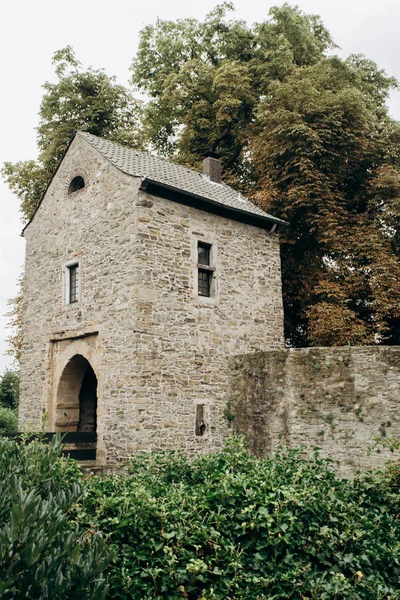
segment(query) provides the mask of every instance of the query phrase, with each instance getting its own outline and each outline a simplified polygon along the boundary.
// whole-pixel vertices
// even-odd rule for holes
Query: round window
[[[68,193],[72,193],[77,191],[85,187],[85,183],[83,178],[81,177],[83,176],[77,176],[72,179],[68,191]]]

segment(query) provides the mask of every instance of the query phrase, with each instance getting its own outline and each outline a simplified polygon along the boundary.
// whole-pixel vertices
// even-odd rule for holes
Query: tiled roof
[[[286,224],[285,222],[273,217],[259,208],[246,198],[232,188],[222,183],[216,183],[211,181],[201,173],[158,157],[125,147],[85,132],[77,132],[104,157],[120,170],[129,175],[151,180],[153,182],[173,188],[179,191],[188,193],[241,212],[250,214],[279,223]]]

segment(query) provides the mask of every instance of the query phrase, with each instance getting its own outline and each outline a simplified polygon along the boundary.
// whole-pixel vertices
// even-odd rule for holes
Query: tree
[[[271,86],[269,96],[260,103],[251,148],[258,181],[258,195],[263,206],[278,216],[288,219],[293,228],[283,243],[283,274],[286,304],[287,333],[292,342],[326,345],[373,343],[379,339],[389,343],[398,343],[400,316],[398,301],[400,294],[400,269],[398,259],[398,235],[400,219],[400,166],[397,151],[400,140],[400,126],[388,117],[384,101],[392,81],[376,70],[376,66],[357,57],[352,57],[344,63],[336,58],[326,59],[313,66],[298,70],[283,81]]]
[[[19,431],[18,430],[18,414],[17,410],[3,407],[4,406],[0,405],[0,435]]]
[[[19,375],[17,371],[6,369],[2,377],[0,377],[0,434],[5,433],[13,432],[18,430],[18,415],[19,391]]]
[[[333,45],[331,38],[318,17],[308,17],[297,9],[286,6],[272,10],[272,20],[250,28],[243,21],[227,20],[227,14],[234,6],[227,2],[218,6],[202,22],[192,19],[173,21],[158,21],[155,26],[149,25],[142,31],[138,52],[132,64],[133,84],[144,90],[151,99],[146,107],[144,121],[149,139],[154,148],[191,166],[196,166],[203,154],[210,151],[220,153],[224,168],[225,180],[245,189],[251,183],[251,170],[247,150],[250,128],[259,101],[267,93],[271,81],[283,78],[299,65],[313,64],[322,56],[322,52]]]
[[[18,365],[20,357],[22,338],[22,318],[23,296],[23,274],[18,279],[17,283],[18,287],[17,295],[15,297],[8,300],[8,305],[9,309],[6,315],[9,320],[8,326],[11,330],[11,334],[6,340],[8,345],[7,354],[13,358]]]
[[[19,395],[19,374],[15,371],[6,369],[3,375],[0,379],[0,405],[4,407],[14,409],[18,407]]]
[[[219,5],[202,23],[195,20],[161,21],[143,30],[137,56],[133,63],[133,81],[152,98],[146,108],[147,133],[154,147],[188,165],[196,166],[203,154],[210,150],[220,153],[227,182],[235,185],[275,215],[289,220],[291,228],[282,235],[282,252],[286,339],[290,345],[365,343],[399,343],[399,218],[400,214],[399,125],[388,117],[385,100],[396,82],[363,56],[353,56],[345,61],[324,54],[335,45],[320,18],[286,5],[271,9],[269,19],[250,28],[244,22],[226,20],[231,4]]]
[[[90,68],[83,70],[71,47],[68,46],[54,54],[53,61],[58,82],[54,83],[45,83],[43,87],[45,91],[40,108],[39,116],[38,137],[39,157],[37,161],[32,160],[15,163],[5,162],[2,173],[11,189],[21,201],[21,211],[25,221],[29,220],[39,202],[74,134],[79,129],[131,147],[141,146],[138,126],[140,109],[140,103],[134,99],[130,91],[124,87],[115,83],[115,78],[108,76],[103,70]]]

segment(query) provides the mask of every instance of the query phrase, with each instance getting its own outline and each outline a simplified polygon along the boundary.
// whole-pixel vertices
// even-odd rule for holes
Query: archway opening
[[[97,426],[97,378],[95,373],[88,360],[81,355],[76,355],[70,359],[63,371],[58,385],[55,418],[55,429],[59,431],[74,432],[78,431],[83,432],[96,432]]]
[[[78,431],[96,432],[97,426],[96,420],[97,406],[97,378],[90,364],[89,364],[82,381],[79,397],[79,420],[77,430]]]

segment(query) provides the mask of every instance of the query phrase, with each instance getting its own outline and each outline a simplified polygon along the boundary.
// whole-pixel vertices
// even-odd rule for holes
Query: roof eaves
[[[146,190],[147,185],[150,184],[166,190],[179,193],[183,195],[199,201],[215,209],[221,209],[228,213],[234,214],[250,218],[257,222],[266,229],[270,228],[276,231],[277,226],[289,227],[289,223],[285,221],[267,214],[265,216],[235,207],[226,205],[222,203],[175,186],[153,179],[144,176],[142,179],[141,189]],[[264,227],[267,223],[273,225],[270,227]]]

